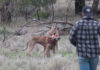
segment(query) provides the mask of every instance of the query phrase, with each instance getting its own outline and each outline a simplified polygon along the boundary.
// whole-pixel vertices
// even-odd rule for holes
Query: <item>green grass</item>
[[[29,56],[26,56],[25,51],[17,50],[13,50],[13,51],[5,49],[1,49],[0,51],[0,55],[1,54],[11,59],[14,59],[18,57],[21,58],[27,58]],[[36,58],[40,56],[40,54],[35,52],[33,52],[29,55],[31,55],[31,57],[35,57]]]
[[[19,57],[22,56],[20,57],[25,57],[24,53],[23,52],[11,51],[13,52],[9,52],[5,54],[8,58],[15,58],[19,56]]]
[[[40,54],[37,52],[31,52],[30,56],[32,57],[39,58]]]
[[[59,52],[62,56],[66,56],[70,54],[71,54],[71,52],[63,51],[65,50],[60,50]]]
[[[12,32],[8,30],[10,29],[8,29],[6,24],[2,24],[0,27],[0,38],[1,40],[5,31],[5,33],[6,39],[11,33]]]
[[[62,64],[64,64],[63,62],[67,63],[67,60],[69,64],[70,62],[70,66],[66,66],[65,65],[66,69],[67,70],[68,67],[73,67],[73,65],[76,69],[73,70],[77,70],[77,65],[74,66],[72,62],[72,60],[75,60],[76,58],[76,54],[72,51],[69,50],[68,52],[63,46],[62,48],[58,50],[57,54],[61,54],[63,56],[55,56],[57,55],[53,56],[51,53],[51,57],[47,59],[43,58],[43,54],[41,59],[41,54],[42,54],[44,53],[40,53],[37,51],[35,49],[35,52],[33,48],[33,51],[31,53],[31,58],[30,56],[26,56],[25,51],[22,51],[21,49],[22,47],[18,45],[22,45],[22,43],[20,44],[17,45],[19,46],[8,47],[10,48],[3,48],[5,47],[0,48],[0,70],[57,70],[61,68],[62,66],[63,68]],[[63,40],[67,39],[65,37],[64,36]],[[62,46],[65,44],[61,43],[62,44],[63,44]],[[74,69],[69,69],[72,70]]]
[[[72,56],[70,55],[75,56],[76,56],[76,53],[71,51],[61,50],[60,50],[57,52],[63,56],[63,57],[66,56]]]

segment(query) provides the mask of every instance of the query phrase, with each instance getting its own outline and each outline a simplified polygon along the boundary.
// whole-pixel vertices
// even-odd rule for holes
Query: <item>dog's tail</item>
[[[22,49],[22,51],[25,51],[28,47],[28,43],[27,41],[27,46]]]

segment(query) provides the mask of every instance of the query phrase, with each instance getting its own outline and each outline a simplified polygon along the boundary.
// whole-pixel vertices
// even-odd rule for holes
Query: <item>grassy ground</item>
[[[0,70],[79,70],[78,62],[77,60],[77,56],[75,52],[75,48],[69,43],[67,36],[62,36],[60,41],[59,42],[59,49],[55,56],[52,55],[52,53],[50,58],[44,58],[43,54],[44,53],[40,51],[43,51],[42,46],[38,45],[36,45],[40,48],[38,49],[40,50],[36,51],[36,48],[34,48],[32,54],[31,52],[31,56],[27,56],[25,55],[25,51],[20,50],[22,49],[20,45],[19,47],[17,46],[12,48],[8,48],[0,47]],[[98,66],[98,70],[99,70],[100,66]],[[17,40],[19,40],[18,38]],[[100,62],[99,63],[100,65]]]
[[[11,49],[12,48],[8,49],[10,48],[5,48],[1,47],[0,50],[0,70],[78,70],[77,58],[75,53],[76,52],[72,51],[72,48],[68,48],[67,46],[68,42],[66,40],[66,47],[65,45],[65,37],[62,37],[61,41],[58,43],[62,45],[59,45],[59,49],[56,55],[54,56],[50,55],[52,56],[49,58],[45,58],[44,59],[43,54],[44,53],[38,52],[42,50],[37,51],[33,51],[30,57],[29,57],[25,55],[25,51],[21,51],[21,49],[19,47]],[[68,46],[70,47],[72,45]],[[42,48],[41,46],[40,48]]]
[[[34,35],[34,32],[38,32],[39,31],[48,29],[46,27],[42,25],[38,26],[34,26],[35,22],[33,22],[33,23],[29,25],[32,27],[25,27],[22,31],[24,32],[25,30],[26,34],[25,35],[17,36],[13,36],[7,39],[5,43],[2,43],[2,34],[0,34],[0,70],[79,70],[78,62],[77,57],[77,55],[75,51],[75,47],[73,47],[70,43],[68,39],[68,38],[67,34],[66,36],[61,36],[61,39],[58,44],[58,49],[59,47],[58,51],[54,57],[52,54],[51,52],[51,57],[49,58],[44,58],[43,53],[44,55],[43,51],[43,47],[39,45],[36,45],[36,46],[33,50],[31,54],[31,56],[27,56],[25,55],[25,51],[22,51],[22,50],[26,45],[27,42],[30,37]],[[7,32],[10,33],[14,31],[17,27],[18,26],[26,22],[25,21],[23,18],[19,18],[18,20],[17,18],[17,21],[12,23],[11,25],[6,27],[7,28]],[[76,20],[80,18],[71,18],[68,20],[72,20],[72,23],[75,23]],[[100,70],[100,63],[99,61],[98,70]],[[0,26],[0,30],[2,33],[2,26]],[[15,22],[16,24],[16,25],[14,24]],[[10,35],[9,33],[8,37]],[[38,46],[38,51],[37,49]]]
[[[5,43],[2,43],[3,36],[2,35],[3,28],[0,24],[0,70],[79,70],[78,62],[77,57],[77,53],[76,55],[75,49],[70,43],[67,37],[67,35],[65,36],[61,36],[61,39],[58,44],[58,49],[59,47],[58,51],[54,57],[52,54],[51,52],[51,57],[49,58],[44,58],[43,53],[43,47],[39,45],[36,45],[36,46],[33,50],[31,54],[31,56],[27,56],[25,55],[25,51],[22,51],[22,50],[26,45],[26,43],[30,37],[34,35],[34,32],[38,32],[39,31],[44,30],[47,28],[44,26],[36,26],[32,25],[35,23],[36,25],[36,22],[32,22],[34,23],[30,24],[31,27],[25,27],[22,31],[27,33],[25,35],[17,36],[13,36],[7,39]],[[67,0],[58,0],[57,4],[55,6],[55,12],[58,12],[56,13],[55,13],[55,17],[60,18],[60,20],[64,20],[65,22],[65,16],[67,13],[68,19],[68,21],[71,21],[71,23],[76,23],[74,22],[81,18],[78,17],[80,16],[75,16],[74,12],[73,14],[74,8],[74,1],[70,2],[72,3],[68,2],[71,1],[71,0],[65,1]],[[15,19],[12,20],[14,20],[10,26],[7,26],[7,38],[10,34],[10,33],[14,32],[14,29],[15,31],[17,27],[25,23],[25,19],[20,17],[19,17]],[[68,13],[66,10],[67,6],[70,9]],[[98,70],[100,70],[100,63],[99,61]],[[97,20],[100,22],[100,19]],[[36,50],[37,48],[38,46],[38,50]],[[16,20],[18,21],[15,21]]]

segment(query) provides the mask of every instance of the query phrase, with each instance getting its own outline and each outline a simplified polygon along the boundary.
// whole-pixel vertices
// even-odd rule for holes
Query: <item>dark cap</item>
[[[86,16],[92,16],[94,14],[92,12],[92,8],[89,6],[84,6],[82,10],[82,11],[85,15]]]

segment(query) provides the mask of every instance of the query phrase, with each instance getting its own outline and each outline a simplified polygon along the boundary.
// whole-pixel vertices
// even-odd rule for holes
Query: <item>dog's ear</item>
[[[52,24],[51,29],[57,29],[57,23],[53,23],[55,24]]]
[[[60,29],[57,27],[56,29],[59,31]]]

